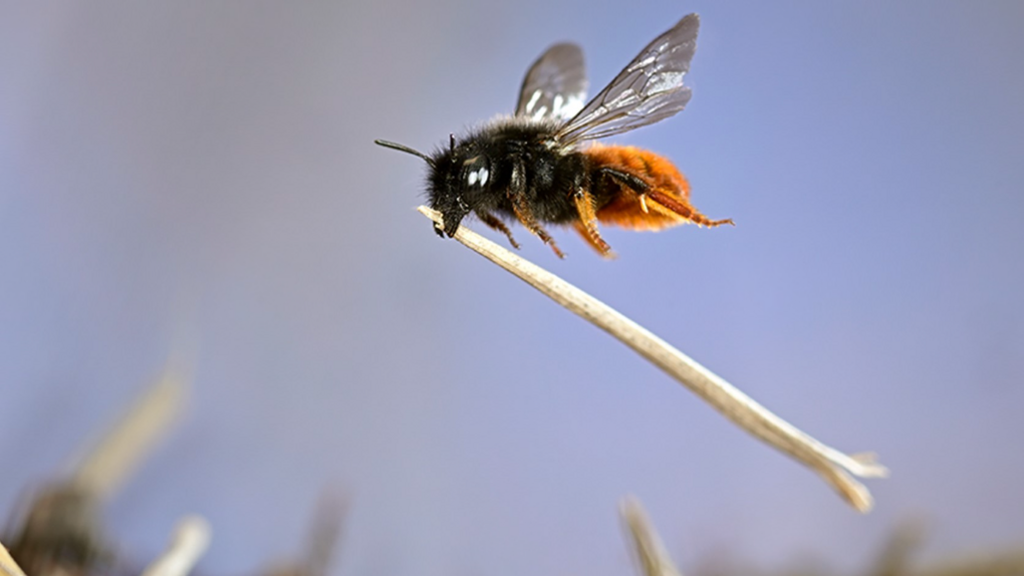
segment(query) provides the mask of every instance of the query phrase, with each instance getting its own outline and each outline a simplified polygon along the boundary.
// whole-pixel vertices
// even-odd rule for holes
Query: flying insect
[[[683,110],[693,93],[683,82],[696,48],[699,16],[691,13],[650,43],[594,98],[586,102],[587,82],[582,50],[573,43],[554,44],[533,63],[524,79],[514,115],[499,117],[462,137],[451,135],[447,145],[428,155],[401,144],[377,139],[377,144],[421,157],[428,165],[427,189],[430,207],[442,213],[444,225],[434,225],[438,235],[454,236],[464,218],[472,213],[486,225],[504,234],[515,248],[519,247],[506,223],[517,221],[551,247],[558,257],[565,257],[543,224],[570,225],[604,258],[615,256],[599,233],[598,222],[635,230],[660,230],[688,222],[709,228],[733,223],[731,219],[714,220],[702,214],[689,202],[690,184],[670,160],[650,151],[631,146],[604,145],[593,141],[658,122]]]

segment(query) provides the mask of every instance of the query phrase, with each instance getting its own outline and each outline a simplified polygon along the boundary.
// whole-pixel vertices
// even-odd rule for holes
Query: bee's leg
[[[597,170],[600,174],[608,176],[616,180],[625,185],[639,194],[647,192],[650,186],[646,181],[639,177],[624,171],[609,167],[602,167]]]
[[[517,219],[532,233],[539,237],[544,243],[549,245],[559,258],[564,258],[564,254],[558,247],[551,236],[542,228],[535,218],[526,199],[526,186],[525,169],[521,159],[515,163],[512,172],[510,186],[508,190],[508,196]]]
[[[726,224],[735,226],[732,219],[713,220],[704,215],[687,202],[654,189],[649,195],[651,209],[671,217],[682,218],[699,226],[714,227]]]
[[[599,172],[610,177],[631,189],[638,194],[642,210],[646,213],[653,211],[672,218],[682,219],[697,224],[698,226],[717,227],[725,224],[734,225],[732,219],[713,220],[702,214],[683,197],[671,194],[667,194],[659,188],[653,188],[646,182],[640,178],[631,174],[611,168],[603,167]]]
[[[642,210],[646,213],[649,211],[646,199],[651,187],[646,181],[632,174],[623,171],[608,167],[602,167],[597,171],[601,174],[609,177],[632,190],[638,194]]]
[[[610,259],[616,257],[610,247],[600,235],[597,225],[597,219],[592,195],[582,188],[577,188],[573,195],[573,199],[580,218],[573,225],[580,234],[602,257]]]
[[[483,223],[493,229],[502,233],[507,237],[509,242],[515,249],[521,248],[514,238],[509,228],[499,219],[490,213],[477,211],[477,215]]]
[[[616,253],[612,251],[608,245],[602,241],[600,237],[596,238],[600,243],[596,242],[594,238],[590,234],[588,230],[582,222],[583,221],[576,221],[573,225],[575,229],[584,240],[597,252],[603,257],[607,259],[613,259],[617,257]]]
[[[511,198],[515,214],[521,223],[532,233],[539,237],[545,244],[549,245],[556,255],[560,258],[565,258],[564,254],[558,247],[551,236],[542,228],[533,215],[523,195],[515,196],[514,194]]]

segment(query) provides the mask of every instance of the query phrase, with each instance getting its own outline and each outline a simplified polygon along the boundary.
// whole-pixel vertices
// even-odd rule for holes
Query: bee
[[[689,182],[670,160],[652,152],[631,146],[605,145],[593,141],[658,122],[683,110],[693,92],[682,83],[695,53],[699,16],[691,13],[650,43],[595,97],[586,103],[587,81],[582,50],[573,43],[554,44],[533,63],[524,79],[514,115],[500,117],[459,139],[452,133],[448,145],[428,155],[401,144],[377,139],[376,144],[421,157],[428,164],[427,188],[430,206],[443,215],[443,225],[434,225],[440,236],[453,236],[466,216],[472,213],[486,225],[505,235],[514,248],[520,248],[505,222],[516,220],[550,247],[560,259],[565,256],[542,224],[571,225],[603,258],[615,255],[599,233],[598,222],[635,230],[659,230],[689,222],[710,228],[733,223],[731,219],[713,220],[700,213],[689,201]]]

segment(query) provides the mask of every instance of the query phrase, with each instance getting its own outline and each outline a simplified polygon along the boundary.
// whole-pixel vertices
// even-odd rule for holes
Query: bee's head
[[[426,161],[430,169],[428,177],[428,191],[430,207],[443,215],[444,227],[438,231],[451,237],[457,230],[461,222],[472,210],[480,196],[493,179],[489,160],[484,154],[475,154],[473,148],[469,146],[457,145],[453,134],[450,139],[450,146],[430,156],[400,144],[379,140],[374,141],[380,145],[418,156]]]

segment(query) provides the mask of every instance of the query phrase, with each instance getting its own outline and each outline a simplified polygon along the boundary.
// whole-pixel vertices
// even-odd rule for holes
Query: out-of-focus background
[[[770,569],[813,555],[844,571],[862,567],[901,519],[923,517],[931,528],[927,555],[1019,545],[1024,539],[1024,262],[1024,36],[1019,2],[724,4],[716,2],[442,2],[4,3],[0,11],[0,459],[0,511],[10,510],[27,486],[53,475],[85,440],[131,401],[175,349],[194,350],[195,381],[186,417],[106,511],[110,529],[127,550],[146,558],[162,547],[176,518],[191,510],[209,518],[215,539],[201,566],[207,573],[239,574],[296,549],[321,489],[340,486],[352,503],[337,573],[388,576],[633,574],[615,508],[621,495],[639,495],[683,569],[716,554]],[[421,202],[422,162],[372,145],[380,137],[428,150],[466,126],[512,110],[524,69],[550,43],[569,39],[584,46],[594,93],[650,40],[692,10],[703,16],[699,47],[688,80],[695,94],[684,114],[618,139],[671,156],[692,181],[694,203],[710,217],[736,219],[735,229],[681,228],[655,235],[605,231],[621,258],[606,263],[568,231],[556,235],[569,258],[562,262],[519,228],[524,254],[614,305],[813,435],[845,451],[877,450],[894,475],[870,484],[878,505],[867,517],[854,513],[813,474],[745,435],[637,356],[452,241],[440,241],[414,207]]]

